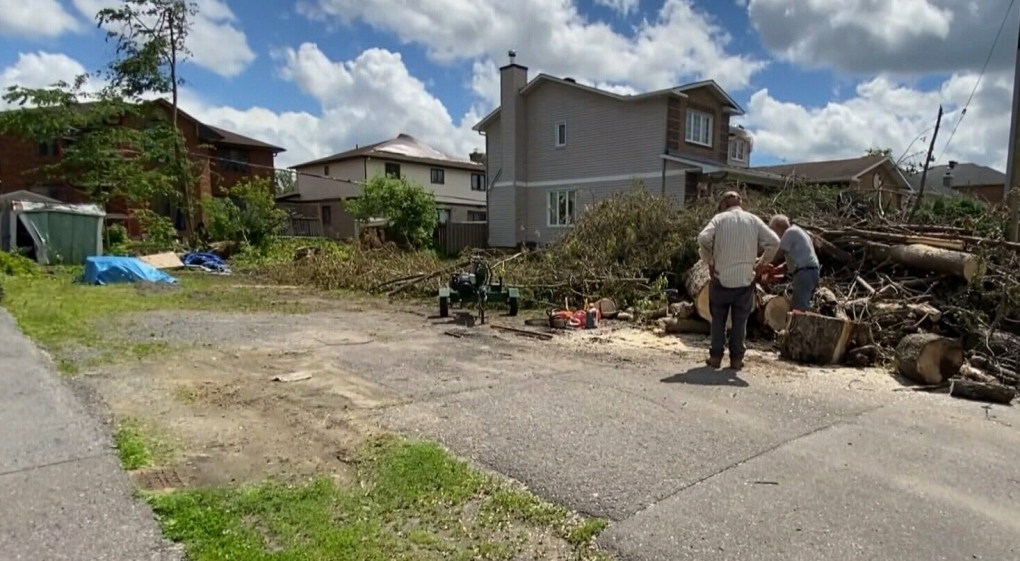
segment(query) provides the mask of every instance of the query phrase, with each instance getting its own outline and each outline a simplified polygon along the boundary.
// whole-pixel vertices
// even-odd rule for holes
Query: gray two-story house
[[[494,247],[511,247],[526,243],[548,243],[557,240],[575,221],[585,207],[620,190],[635,188],[636,184],[671,199],[677,207],[696,196],[706,175],[739,171],[730,163],[731,116],[744,114],[742,108],[717,84],[712,80],[636,95],[622,95],[580,84],[572,79],[541,74],[529,81],[527,68],[515,63],[511,54],[511,63],[501,68],[501,105],[473,128],[485,137],[488,198],[489,244]]]

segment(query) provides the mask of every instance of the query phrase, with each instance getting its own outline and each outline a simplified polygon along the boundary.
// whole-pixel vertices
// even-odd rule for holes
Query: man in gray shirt
[[[813,296],[819,282],[819,269],[820,265],[810,235],[799,226],[791,225],[789,218],[784,215],[775,215],[770,222],[770,226],[780,238],[780,245],[775,257],[775,263],[785,258],[786,264],[787,278],[791,280],[793,293],[791,306],[794,311],[806,311],[810,309]]]

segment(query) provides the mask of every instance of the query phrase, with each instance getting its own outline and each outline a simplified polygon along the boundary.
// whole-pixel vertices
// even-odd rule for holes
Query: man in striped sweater
[[[730,368],[738,370],[743,366],[747,320],[753,310],[755,278],[771,263],[780,246],[780,239],[759,217],[742,209],[740,194],[731,190],[723,195],[719,211],[698,236],[699,252],[702,260],[709,264],[711,279],[709,293],[710,309],[712,318],[710,355],[706,364],[714,368],[720,368],[726,344],[726,326],[728,315],[732,321],[729,336]]]

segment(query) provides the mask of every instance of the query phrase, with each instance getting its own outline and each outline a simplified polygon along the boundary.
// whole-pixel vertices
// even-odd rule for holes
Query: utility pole
[[[1018,135],[1020,135],[1020,97],[1020,35],[1018,35],[1013,92],[1010,133],[1008,143],[1007,180],[1004,186],[1004,196],[1008,202],[1009,214],[1009,222],[1006,232],[1006,239],[1011,242],[1017,242],[1020,225],[1020,180],[1020,150],[1018,150]]]
[[[943,106],[940,104],[934,129],[928,150],[927,149],[920,182],[920,188],[910,212],[908,220],[912,220],[919,209],[924,195],[929,167],[933,157],[933,152],[943,116]]]

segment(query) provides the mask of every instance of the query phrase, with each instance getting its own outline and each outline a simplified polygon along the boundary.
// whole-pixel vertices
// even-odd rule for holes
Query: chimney
[[[565,76],[564,81],[571,83],[576,83],[576,81],[574,78],[570,77],[566,77]]]
[[[502,150],[502,171],[500,182],[512,183],[525,180],[526,107],[524,99],[520,92],[528,82],[528,69],[516,63],[516,52],[512,49],[508,52],[510,63],[500,69],[501,94],[500,99],[500,126]]]
[[[476,163],[480,163],[485,164],[485,154],[476,149],[469,156],[470,161]]]

